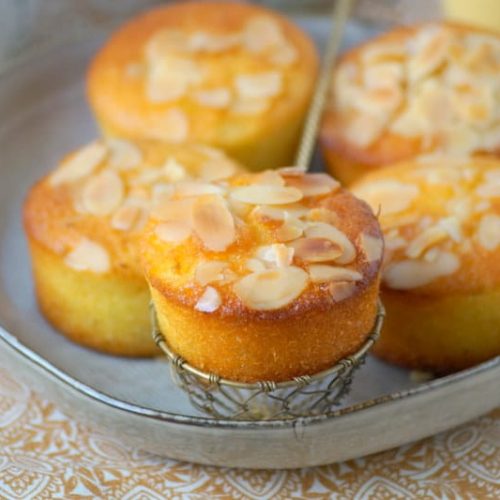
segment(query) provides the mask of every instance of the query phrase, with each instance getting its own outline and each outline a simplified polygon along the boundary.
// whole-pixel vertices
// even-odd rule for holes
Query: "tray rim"
[[[0,341],[11,350],[15,351],[33,365],[40,369],[57,382],[77,392],[81,396],[95,401],[108,407],[138,416],[170,423],[214,428],[237,429],[285,429],[294,428],[299,421],[301,425],[309,426],[350,414],[359,413],[374,407],[391,403],[438,390],[450,385],[455,385],[463,380],[473,378],[498,369],[500,374],[500,355],[468,369],[423,383],[415,387],[384,395],[324,414],[290,419],[262,420],[261,421],[220,419],[193,415],[185,415],[164,410],[154,409],[127,402],[93,388],[70,375],[27,346],[0,324]]]

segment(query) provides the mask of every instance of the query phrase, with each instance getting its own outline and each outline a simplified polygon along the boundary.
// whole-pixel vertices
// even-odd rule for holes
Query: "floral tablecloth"
[[[168,498],[191,499],[203,498],[258,499],[319,498],[365,499],[434,498],[456,499],[461,498],[500,499],[500,409],[459,428],[416,443],[367,457],[322,467],[289,471],[258,471],[217,468],[178,462],[129,448],[85,424],[73,420],[54,405],[15,379],[15,375],[0,368],[0,498],[12,499],[73,498],[114,498],[139,500]]]

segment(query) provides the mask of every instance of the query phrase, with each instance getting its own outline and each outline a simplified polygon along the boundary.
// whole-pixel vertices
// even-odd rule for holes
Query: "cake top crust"
[[[339,183],[325,173],[307,173],[295,167],[255,174],[245,173],[220,181],[185,187],[179,185],[172,197],[152,211],[142,246],[142,259],[147,278],[153,287],[169,299],[201,312],[233,315],[253,313],[276,318],[280,314],[294,314],[329,307],[360,293],[377,279],[383,251],[383,243],[378,222],[368,206],[340,187]]]
[[[63,257],[67,265],[73,269],[104,273],[111,271],[143,275],[138,262],[137,250],[140,233],[152,208],[170,196],[175,182],[189,184],[194,178],[209,181],[226,178],[242,168],[218,150],[202,145],[179,146],[166,144],[146,143],[139,145],[120,139],[102,139],[90,143],[64,158],[57,168],[33,187],[29,193],[24,208],[24,220],[28,235],[48,249]]]
[[[476,292],[492,289],[500,285],[500,160],[487,158],[457,159],[430,157],[394,165],[368,175],[352,186],[353,192],[380,213],[379,217],[385,240],[385,252],[382,276],[383,287],[395,290],[406,290],[424,294],[446,295],[458,292]]]
[[[314,83],[317,66],[317,58],[313,44],[301,30],[279,14],[255,5],[227,2],[184,2],[155,9],[133,19],[116,32],[96,56],[89,73],[89,96],[94,105],[103,111],[114,127],[130,131],[134,128],[146,137],[174,142],[193,141],[213,144],[218,141],[226,143],[255,132],[257,128],[266,126],[266,121],[276,119],[296,108],[304,106]]]
[[[326,142],[360,160],[382,163],[430,152],[457,154],[500,151],[500,36],[493,32],[451,23],[430,23],[414,26],[397,28],[349,51],[342,59],[335,71],[329,107],[325,115],[324,138]]]

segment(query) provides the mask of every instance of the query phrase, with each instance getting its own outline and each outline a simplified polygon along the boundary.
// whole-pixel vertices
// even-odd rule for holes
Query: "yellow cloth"
[[[500,498],[500,409],[459,428],[422,441],[368,457],[328,466],[291,471],[257,471],[216,468],[177,462],[125,447],[121,443],[66,416],[52,403],[33,393],[10,374],[0,368],[0,498],[14,499],[71,498],[116,498],[134,500],[173,498],[281,499],[296,498],[354,498],[358,499],[399,498]]]

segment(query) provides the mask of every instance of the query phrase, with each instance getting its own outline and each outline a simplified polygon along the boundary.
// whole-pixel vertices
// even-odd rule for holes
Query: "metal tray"
[[[393,447],[447,429],[488,411],[500,405],[500,357],[461,373],[418,385],[407,372],[370,358],[357,374],[350,394],[334,414],[292,420],[255,422],[215,420],[197,414],[170,378],[168,367],[163,359],[144,360],[122,359],[96,353],[73,344],[50,328],[38,312],[35,302],[28,255],[21,225],[21,205],[29,186],[52,167],[62,155],[94,137],[97,132],[85,100],[83,80],[88,61],[103,39],[95,34],[90,39],[38,51],[35,57],[22,58],[7,67],[0,79],[0,362],[42,394],[58,402],[69,413],[136,447],[173,458],[216,465],[258,468],[290,468],[317,465],[360,456]],[[320,43],[326,36],[329,20],[308,16],[298,20]],[[346,42],[351,45],[372,33],[366,27],[353,23],[348,26]]]

